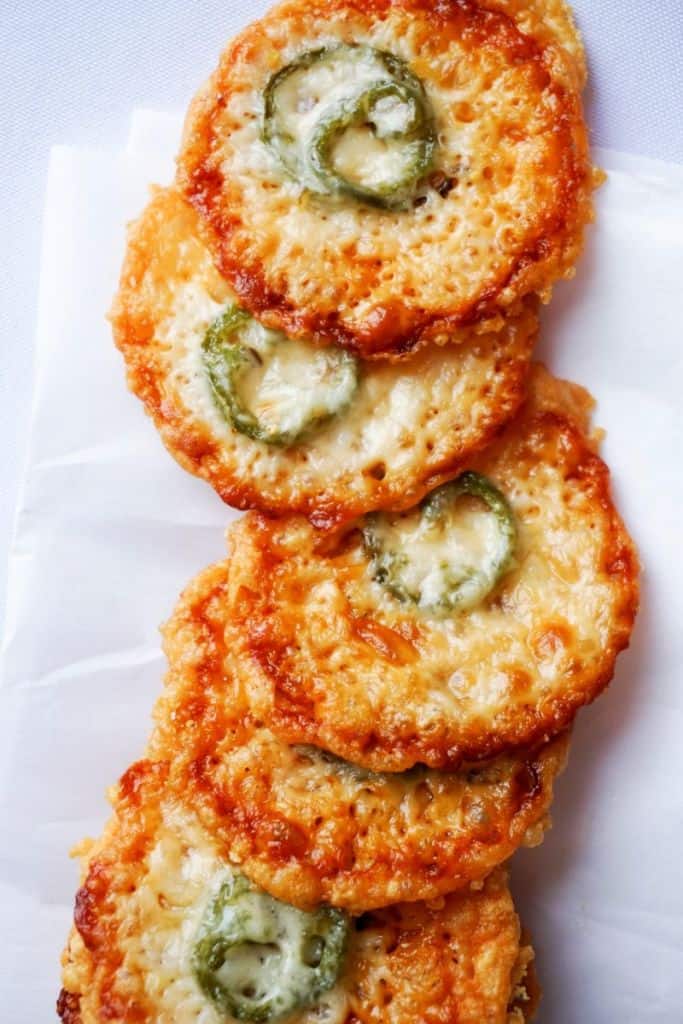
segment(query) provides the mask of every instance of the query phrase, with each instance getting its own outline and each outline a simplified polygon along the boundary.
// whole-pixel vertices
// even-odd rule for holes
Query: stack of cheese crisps
[[[112,791],[113,816],[99,841],[82,844],[82,876],[57,1010],[65,1023],[230,1024],[235,1021],[329,1024],[516,1024],[532,1018],[538,999],[531,949],[513,908],[504,864],[519,845],[540,843],[574,715],[604,689],[631,631],[637,604],[637,558],[611,498],[608,470],[597,454],[587,392],[532,364],[539,301],[548,301],[554,281],[572,276],[596,186],[580,98],[585,76],[581,43],[562,0],[291,0],[234,39],[189,112],[174,186],[158,191],[132,230],[112,319],[132,387],[180,464],[208,481],[225,501],[248,512],[229,533],[229,556],[190,583],[164,633],[169,669],[148,748]]]

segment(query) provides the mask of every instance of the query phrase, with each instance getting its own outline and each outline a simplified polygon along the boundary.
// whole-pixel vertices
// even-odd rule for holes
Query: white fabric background
[[[20,471],[25,452],[30,394],[44,181],[50,145],[57,143],[122,144],[133,106],[180,110],[212,67],[224,42],[225,24],[237,15],[246,23],[266,6],[263,0],[127,0],[109,3],[104,0],[0,0],[1,57],[0,62],[0,220],[4,253],[0,283],[0,631],[4,615],[6,557]],[[586,41],[592,75],[587,107],[596,144],[683,163],[683,0],[573,0]]]

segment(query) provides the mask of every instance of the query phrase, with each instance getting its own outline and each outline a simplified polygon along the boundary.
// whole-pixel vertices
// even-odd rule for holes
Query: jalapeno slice
[[[434,490],[415,510],[398,515],[372,514],[367,517],[362,533],[366,550],[370,556],[373,575],[397,599],[417,605],[422,611],[439,615],[468,610],[481,603],[495,587],[511,565],[516,545],[516,526],[513,512],[505,497],[491,481],[478,473],[465,472],[454,481]]]
[[[274,75],[269,81],[264,94],[263,137],[290,175],[311,191],[333,196],[350,196],[365,203],[388,208],[408,207],[418,184],[432,168],[436,147],[436,131],[432,111],[422,84],[403,61],[389,53],[365,45],[341,44],[307,52]]]
[[[349,932],[349,919],[342,911],[327,907],[308,913],[277,900],[254,887],[241,875],[231,874],[222,884],[208,906],[201,923],[192,953],[192,968],[200,988],[220,1011],[240,1021],[265,1022],[278,1019],[296,1010],[311,1006],[326,991],[333,987],[342,968]]]
[[[287,447],[303,440],[326,422],[346,409],[352,400],[358,385],[357,360],[347,351],[333,347],[319,348],[266,328],[237,306],[231,305],[220,314],[208,328],[202,346],[203,360],[216,406],[237,431],[268,445]]]

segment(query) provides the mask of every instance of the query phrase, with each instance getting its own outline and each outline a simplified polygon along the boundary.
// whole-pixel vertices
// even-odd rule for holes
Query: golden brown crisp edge
[[[322,344],[340,344],[368,358],[404,354],[431,340],[448,337],[454,340],[466,337],[469,328],[499,322],[502,310],[511,303],[501,298],[504,292],[520,297],[534,291],[546,296],[553,281],[570,274],[583,246],[583,227],[593,220],[592,192],[600,180],[591,166],[587,131],[579,91],[555,80],[552,87],[557,106],[555,137],[556,178],[560,183],[558,202],[530,232],[509,266],[482,286],[477,294],[453,308],[431,311],[408,309],[398,301],[375,309],[360,328],[341,321],[336,311],[296,308],[286,292],[270,283],[261,263],[235,251],[233,237],[242,220],[237,209],[226,209],[222,200],[225,178],[216,158],[217,118],[227,104],[231,90],[230,78],[236,52],[265,43],[265,27],[283,17],[297,16],[298,4],[290,1],[273,8],[265,18],[247,27],[226,49],[215,72],[191,104],[186,121],[182,148],[178,161],[177,183],[201,216],[218,267],[232,285],[244,306],[266,323],[296,337],[308,337]],[[458,16],[473,17],[487,6],[453,0],[367,0],[315,0],[314,9],[332,18],[342,18],[346,9],[369,16],[380,15],[393,5],[409,6],[433,19],[435,32]],[[557,46],[546,38],[523,37],[535,48],[535,59],[544,74],[558,61]],[[514,3],[499,1],[491,8],[508,27],[515,26]],[[495,47],[506,33],[492,28],[489,43]],[[304,10],[307,18],[312,11],[310,5]]]

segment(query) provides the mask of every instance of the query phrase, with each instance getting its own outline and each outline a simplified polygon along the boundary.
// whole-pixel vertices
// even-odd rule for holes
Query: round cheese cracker
[[[291,951],[300,913],[251,890],[250,905],[262,913],[250,924],[238,919],[238,929],[265,930],[273,919],[284,926],[268,945],[241,947],[242,958],[227,975],[212,964],[217,984],[206,990],[197,971],[198,945],[206,933],[211,904],[236,880],[219,843],[168,785],[168,767],[141,761],[127,771],[114,794],[114,815],[100,840],[86,847],[82,859],[82,883],[76,898],[75,925],[63,958],[63,988],[56,1007],[63,1024],[94,1024],[101,1021],[176,1024],[234,1024],[235,1016],[216,1004],[216,998],[231,984],[248,1005],[260,987],[287,993],[293,971],[277,971],[277,963]],[[522,940],[504,869],[498,869],[479,888],[430,904],[403,904],[347,922],[346,955],[339,960],[337,979],[311,1004],[286,1015],[287,1024],[423,1024],[437,1019],[444,1024],[519,1024],[530,1017],[536,1000],[531,948]],[[267,1014],[240,1017],[264,1022],[285,1018]],[[230,948],[215,942],[216,957],[230,956]]]
[[[185,468],[207,480],[225,501],[238,507],[278,512],[302,512],[320,526],[342,521],[372,509],[410,506],[434,485],[452,476],[464,459],[489,442],[522,401],[524,383],[537,330],[535,303],[508,319],[500,332],[480,335],[458,346],[428,348],[399,363],[357,361],[343,352],[342,380],[325,389],[319,380],[321,350],[261,331],[279,361],[245,370],[260,375],[259,390],[251,405],[261,411],[262,422],[293,424],[307,395],[320,395],[332,413],[291,443],[254,438],[253,419],[244,423],[237,412],[223,403],[224,391],[215,392],[205,344],[213,325],[235,306],[235,295],[215,268],[198,231],[197,215],[175,190],[159,191],[131,231],[119,291],[112,312],[115,339],[125,358],[130,387],[143,401],[170,452]],[[253,348],[227,347],[227,357],[244,352],[253,363]]]
[[[609,473],[587,432],[588,395],[581,388],[555,380],[539,366],[532,375],[529,400],[497,441],[473,461],[467,474],[413,512],[382,517],[383,527],[363,520],[331,535],[318,533],[302,518],[275,520],[251,513],[231,533],[232,558],[228,591],[235,666],[256,713],[287,742],[314,744],[374,771],[402,771],[420,762],[442,770],[540,742],[568,727],[579,707],[593,700],[612,678],[617,654],[628,644],[638,602],[638,556],[611,499]]]
[[[591,193],[598,179],[591,167],[579,89],[584,73],[581,44],[564,5],[556,1],[378,0],[368,4],[350,0],[291,0],[244,30],[225,50],[217,70],[191,106],[178,167],[178,183],[201,215],[216,262],[246,308],[270,326],[324,343],[340,344],[368,356],[405,352],[425,341],[450,342],[502,324],[501,312],[515,308],[521,296],[534,292],[548,299],[553,281],[572,275],[586,223],[592,219]]]
[[[164,693],[154,714],[158,724],[147,753],[154,759],[172,761],[174,784],[247,877],[274,896],[307,908],[324,901],[357,913],[396,902],[435,898],[484,877],[522,845],[535,845],[542,840],[555,779],[564,766],[569,739],[565,735],[538,749],[525,751],[451,774],[421,768],[398,774],[370,773],[310,746],[290,746],[275,737],[265,724],[250,715],[233,677],[226,639],[227,563],[221,563],[202,572],[186,590],[164,633],[169,669]]]

